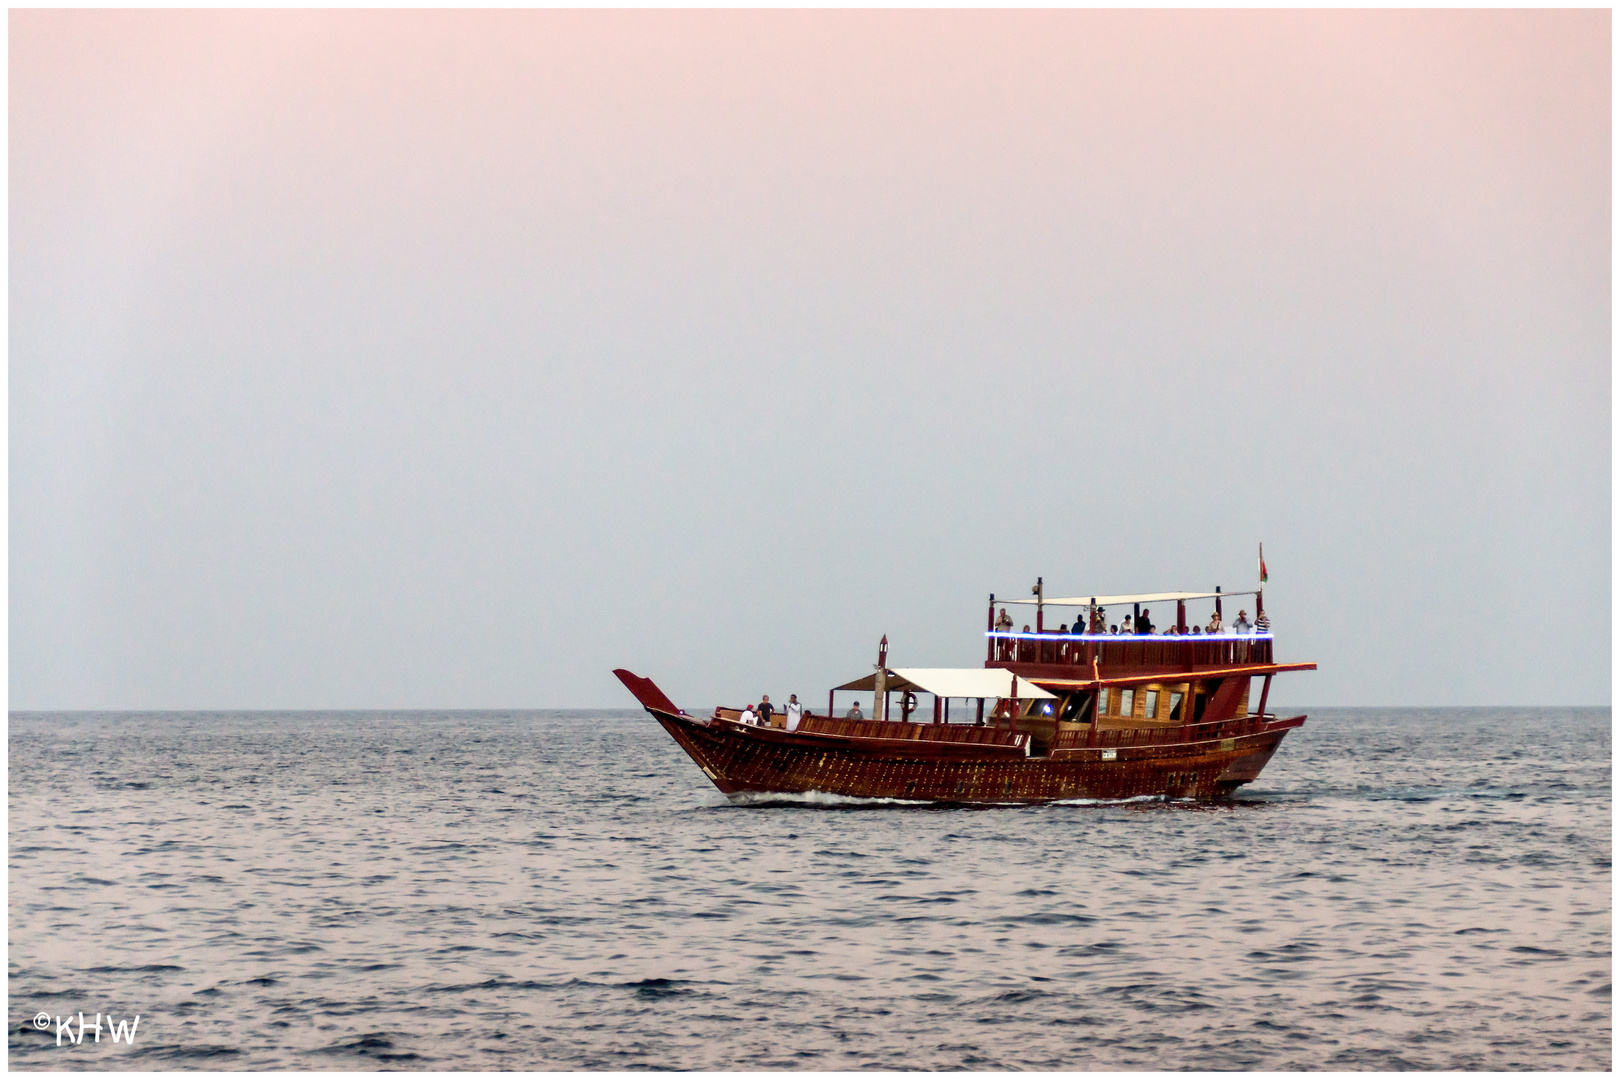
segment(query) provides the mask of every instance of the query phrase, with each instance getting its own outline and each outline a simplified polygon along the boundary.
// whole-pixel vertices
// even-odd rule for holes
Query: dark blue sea
[[[1287,738],[1262,777],[1228,804],[1148,803],[973,809],[874,804],[732,806],[644,713],[12,713],[9,736],[9,1065],[15,1069],[1030,1069],[1608,1070],[1612,1065],[1611,712],[1607,709],[1321,709]],[[108,1017],[137,1024],[133,1042],[109,1038]]]

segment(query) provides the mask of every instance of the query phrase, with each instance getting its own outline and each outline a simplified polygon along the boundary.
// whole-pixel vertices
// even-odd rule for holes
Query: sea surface
[[[731,806],[644,713],[401,713],[11,714],[9,738],[9,1065],[15,1069],[1333,1069],[1609,1069],[1611,1065],[1611,715],[1609,709],[1321,710],[1287,738],[1261,779],[1225,806],[1154,802],[977,809],[858,803]],[[72,1042],[79,1012],[139,1020],[133,1039]]]

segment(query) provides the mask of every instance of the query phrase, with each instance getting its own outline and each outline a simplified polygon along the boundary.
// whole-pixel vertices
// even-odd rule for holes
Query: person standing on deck
[[[861,710],[858,700],[853,707],[846,713],[846,719],[857,720],[864,720],[865,718]]]
[[[1152,634],[1154,629],[1148,610],[1144,608],[1135,623],[1135,633],[1141,635]]]
[[[1237,634],[1248,634],[1253,629],[1247,618],[1246,610],[1240,609],[1237,617],[1232,626],[1232,631]]]
[[[1206,632],[1212,634],[1221,632],[1223,629],[1222,621],[1219,613],[1216,612],[1211,615],[1209,622],[1205,628]]]
[[[762,695],[761,702],[757,709],[759,724],[763,727],[768,727],[773,726],[772,719],[774,708],[769,699],[768,695]]]
[[[1262,611],[1257,616],[1254,623],[1254,629],[1257,634],[1270,634],[1270,625],[1268,616]]]
[[[802,719],[803,708],[795,694],[790,694],[790,698],[785,708],[786,730],[791,731],[797,730]]]
[[[1003,607],[995,623],[995,631],[999,634],[1011,633],[1013,627],[1013,621]],[[998,639],[998,654],[1000,659],[1009,660],[1013,658],[1014,642],[1008,639]]]

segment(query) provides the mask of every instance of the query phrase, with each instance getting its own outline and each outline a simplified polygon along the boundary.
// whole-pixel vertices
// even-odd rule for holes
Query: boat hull
[[[1023,747],[984,746],[885,739],[848,738],[747,726],[720,719],[702,720],[648,706],[648,710],[719,789],[728,796],[819,793],[850,797],[983,804],[1036,803],[1075,799],[1116,800],[1149,797],[1218,800],[1258,776],[1288,731],[1304,722],[1304,717],[1267,721],[1250,717],[1249,733],[1194,741],[1063,748],[1043,757],[1028,757]]]

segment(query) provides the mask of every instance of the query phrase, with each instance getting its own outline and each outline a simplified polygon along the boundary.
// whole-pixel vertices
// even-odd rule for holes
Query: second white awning
[[[1093,603],[1101,607],[1121,606],[1127,604],[1151,604],[1178,601],[1221,598],[1226,599],[1256,595],[1259,590],[1228,592],[1171,592],[1083,597],[1046,597],[1039,601],[1033,597],[1007,598],[997,597],[995,603],[998,608],[1003,604],[1016,605],[1033,605],[1041,603],[1047,606],[1070,607],[1084,607]]]
[[[1021,677],[1017,677],[1015,691],[1014,676],[1006,670],[989,668],[942,669],[897,668],[887,670],[886,688],[895,691],[917,690],[942,697],[965,698],[992,698],[1049,699],[1057,696]],[[841,691],[869,691],[875,689],[875,673],[834,688]]]

